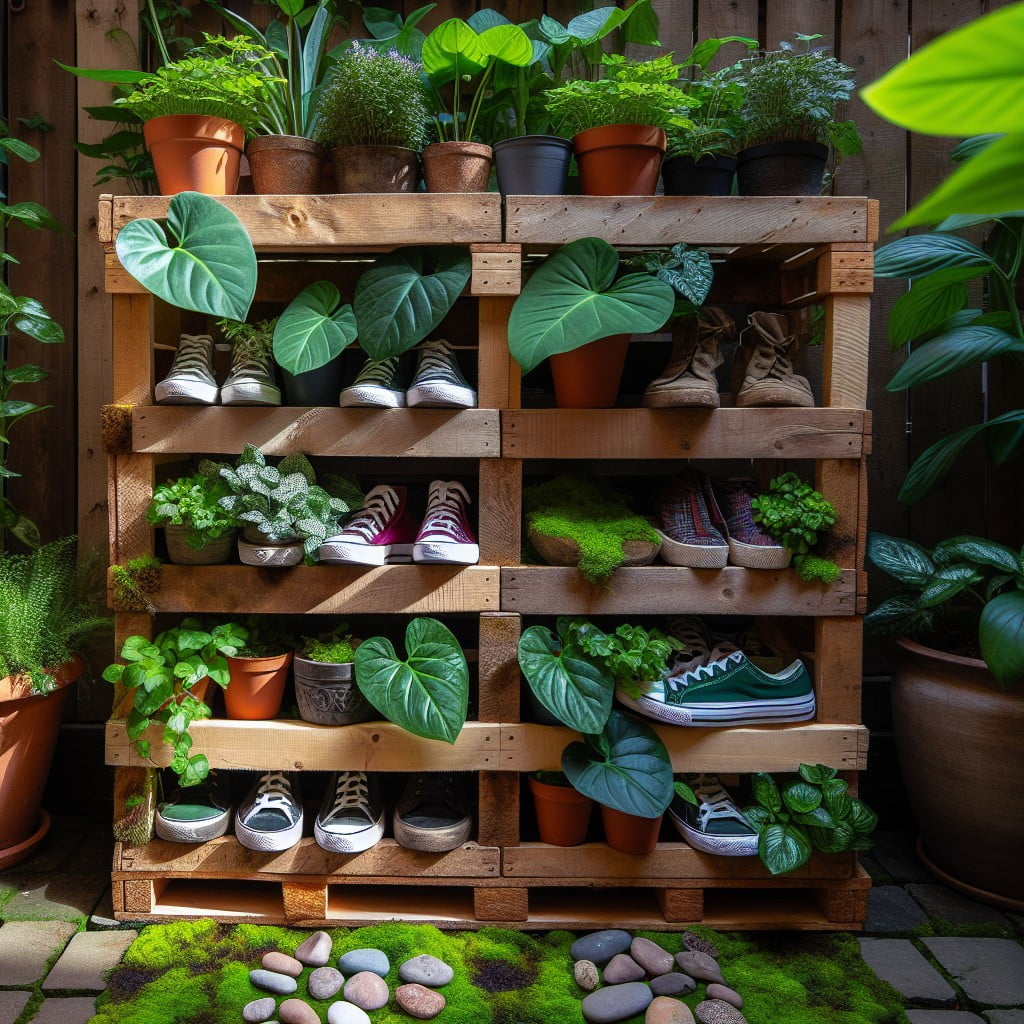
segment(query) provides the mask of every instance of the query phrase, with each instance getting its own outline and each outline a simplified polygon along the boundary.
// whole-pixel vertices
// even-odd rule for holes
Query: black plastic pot
[[[561,137],[544,135],[529,135],[497,142],[493,147],[499,188],[502,195],[560,195],[565,194],[568,169],[573,150],[572,142]]]
[[[737,178],[739,195],[776,196],[796,196],[819,195],[828,156],[828,148],[821,143],[786,141],[759,145],[740,151],[738,155]]]
[[[318,406],[334,406],[338,404],[340,392],[343,384],[342,353],[333,360],[318,369],[294,375],[281,368],[286,405],[303,407]]]
[[[661,170],[665,194],[675,196],[714,196],[731,194],[737,162],[735,158],[727,157],[704,157],[695,162],[691,156],[677,156],[664,161]]]

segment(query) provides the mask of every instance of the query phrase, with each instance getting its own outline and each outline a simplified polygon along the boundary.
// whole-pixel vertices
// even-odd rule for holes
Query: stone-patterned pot
[[[183,525],[168,524],[164,527],[169,559],[173,564],[192,565],[200,565],[223,564],[229,561],[235,550],[237,530],[228,530],[216,539],[208,539],[201,548],[197,549],[188,544],[187,538],[190,528]]]
[[[305,721],[323,725],[344,725],[363,721],[373,716],[373,709],[361,694],[354,680],[353,663],[319,663],[296,654],[293,664],[295,688],[301,718]]]

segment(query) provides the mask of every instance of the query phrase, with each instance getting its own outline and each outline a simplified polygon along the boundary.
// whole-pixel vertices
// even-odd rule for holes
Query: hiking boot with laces
[[[461,372],[451,345],[448,341],[439,339],[425,343],[419,348],[417,365],[413,380],[406,393],[406,402],[409,407],[459,408],[475,408],[477,401],[476,391],[467,383]]]
[[[724,480],[707,480],[706,499],[713,519],[727,538],[730,564],[755,569],[784,569],[790,564],[791,552],[762,530],[753,517],[752,500],[759,494],[754,481],[744,477]]]
[[[378,485],[367,493],[363,507],[351,517],[338,534],[325,539],[318,549],[319,561],[331,564],[362,565],[374,566],[411,562],[413,554],[413,543],[416,538],[416,522],[408,512],[406,487],[401,486]]]
[[[210,405],[218,403],[219,390],[213,371],[213,338],[207,334],[194,335],[182,334],[172,366],[166,377],[155,385],[154,394],[156,404],[187,405]]]
[[[658,501],[656,530],[662,538],[661,556],[668,564],[696,568],[723,568],[727,563],[729,551],[728,543],[713,523],[705,496],[703,475],[693,470],[687,470],[674,477],[663,491]]]
[[[426,514],[415,539],[412,554],[413,561],[419,563],[454,564],[471,565],[479,562],[479,546],[469,524],[467,510],[471,499],[465,487],[456,481],[435,480],[430,485]]]
[[[733,386],[736,407],[814,407],[814,398],[807,379],[794,373],[793,364],[798,348],[797,336],[789,332],[788,318],[782,314],[755,312],[749,316],[749,327],[742,333],[733,368]]]
[[[268,771],[260,775],[239,807],[235,821],[235,833],[240,844],[248,849],[264,852],[278,852],[286,850],[297,844],[301,838],[303,827],[303,809],[296,775],[290,772]]]
[[[315,840],[322,849],[336,853],[355,853],[369,849],[382,838],[384,831],[384,804],[377,778],[364,772],[335,772],[330,778],[314,827]]]
[[[430,773],[410,777],[396,806],[393,818],[394,840],[407,849],[438,853],[454,850],[467,841],[470,835],[472,822],[469,800],[464,780],[457,773]]]
[[[695,806],[676,794],[668,810],[669,817],[678,832],[691,847],[706,853],[725,856],[752,856],[757,854],[758,836],[729,794],[721,784],[717,776],[705,774],[685,774],[676,777],[689,785],[698,801]]]
[[[344,407],[361,407],[402,408],[406,404],[405,385],[401,378],[399,370],[400,357],[395,356],[380,360],[367,359],[351,385],[342,390],[339,397],[339,406]]]
[[[718,408],[720,401],[715,370],[724,361],[719,349],[719,343],[735,334],[734,321],[718,307],[707,307],[695,326],[689,323],[675,335],[670,360],[662,374],[648,385],[643,396],[643,405],[649,408],[678,407]]]
[[[275,382],[273,363],[269,346],[259,340],[235,340],[232,349],[232,362],[229,374],[221,388],[221,403],[227,406],[281,406],[281,391]]]

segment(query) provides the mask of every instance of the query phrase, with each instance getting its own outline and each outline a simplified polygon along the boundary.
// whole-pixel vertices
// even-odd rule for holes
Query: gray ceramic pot
[[[318,662],[296,655],[293,664],[294,679],[297,700],[301,717],[304,721],[324,725],[346,725],[366,720],[373,715],[373,710],[363,697],[354,680],[353,663],[334,664]]]

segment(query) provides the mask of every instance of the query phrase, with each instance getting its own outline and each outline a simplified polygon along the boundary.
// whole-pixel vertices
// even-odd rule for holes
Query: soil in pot
[[[504,195],[565,195],[569,166],[573,151],[572,143],[568,140],[557,136],[541,135],[529,135],[496,142],[493,148],[499,191]]]
[[[271,135],[254,138],[247,147],[247,155],[250,168],[254,194],[282,194],[305,195],[314,194],[318,191],[321,169],[326,153],[319,143],[304,137],[285,135]]]
[[[651,819],[625,813],[603,805],[601,809],[606,841],[611,848],[621,852],[638,855],[649,854],[656,849],[663,816]]]
[[[790,142],[765,143],[741,150],[737,158],[737,187],[739,195],[764,196],[797,196],[820,195],[829,149],[818,142]]]
[[[420,168],[418,154],[412,149],[393,146],[347,146],[332,148],[331,156],[338,193],[401,193],[414,192],[418,185]]]
[[[297,374],[292,374],[279,367],[284,389],[285,404],[289,406],[310,407],[337,406],[344,381],[343,366],[345,353],[341,353],[328,363],[314,370]]]
[[[730,196],[738,160],[730,157],[704,157],[697,161],[688,156],[676,156],[664,162],[661,171],[665,195],[678,196]]]
[[[579,845],[586,839],[593,805],[593,801],[576,790],[570,785],[556,785],[543,782],[531,775],[528,780],[534,800],[541,841],[552,845],[567,847]]]
[[[560,408],[610,408],[615,405],[631,335],[621,334],[591,342],[571,351],[551,356],[549,360],[555,389],[556,405]]]
[[[667,139],[662,129],[644,125],[609,125],[589,129],[574,136],[573,143],[579,169],[582,194],[608,196],[623,195],[653,196],[657,188],[663,155],[666,151]]]
[[[434,193],[474,193],[486,191],[494,156],[490,146],[472,142],[443,142],[430,144],[423,151],[424,174],[427,191]]]
[[[367,720],[375,711],[362,695],[355,683],[352,663],[328,663],[318,662],[296,655],[293,662],[295,687],[300,714],[304,721],[322,725],[345,725]]]
[[[276,718],[280,709],[293,655],[291,651],[276,656],[253,658],[227,657],[230,679],[223,693],[228,718],[239,720],[268,720]]]
[[[175,564],[190,565],[200,565],[223,564],[229,561],[235,552],[237,534],[237,530],[228,530],[216,539],[207,539],[201,548],[197,549],[191,546],[186,539],[191,530],[188,526],[168,524],[164,529],[169,561]]]
[[[222,118],[197,115],[168,115],[148,120],[143,126],[144,139],[152,157],[161,195],[174,195],[184,191],[196,191],[210,195],[233,195],[237,192],[241,159],[245,138],[244,129],[236,123]]]

